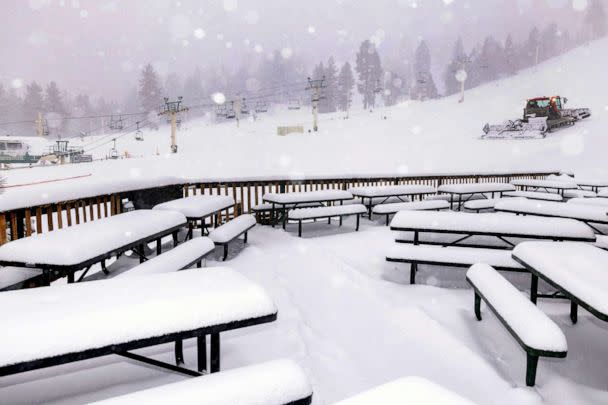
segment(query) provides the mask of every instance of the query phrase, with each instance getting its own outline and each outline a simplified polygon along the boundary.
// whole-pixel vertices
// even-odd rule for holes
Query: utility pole
[[[461,94],[458,103],[464,103],[465,82],[468,76],[468,75],[465,68],[466,68],[466,64],[467,64],[471,62],[469,58],[465,59],[460,61],[460,70],[458,70],[455,74],[456,80],[460,82],[461,86],[461,90],[460,92]]]
[[[182,107],[181,104],[182,100],[182,96],[179,96],[177,101],[170,101],[166,96],[164,99],[165,105],[162,111],[158,114],[159,116],[168,115],[170,119],[171,125],[171,153],[177,153],[176,134],[177,127],[176,123],[177,119],[177,115],[182,112],[188,111],[188,107]]]
[[[308,85],[305,90],[312,91],[311,96],[312,107],[313,119],[313,129],[316,133],[318,130],[318,105],[319,101],[323,98],[321,94],[321,89],[326,88],[325,79],[325,75],[321,79],[317,79],[313,80],[308,76]]]

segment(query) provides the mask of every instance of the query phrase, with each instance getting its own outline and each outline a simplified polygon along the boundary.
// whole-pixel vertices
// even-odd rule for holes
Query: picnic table
[[[597,224],[608,225],[608,208],[598,206],[579,204],[572,204],[560,202],[544,201],[533,201],[522,199],[507,199],[497,203],[494,208],[496,212],[504,212],[513,213],[519,215],[531,215],[545,217],[568,218],[575,219],[584,222],[595,231],[600,234],[606,233],[593,224]]]
[[[224,210],[235,206],[235,202],[233,197],[224,195],[198,195],[178,199],[159,204],[153,207],[154,210],[176,211],[181,213],[188,219],[188,234],[186,239],[192,238],[193,234],[193,230],[196,226],[199,220],[201,224],[201,232],[204,236],[206,228],[206,219],[211,217],[211,227],[217,226],[217,218],[219,213]]]
[[[420,240],[419,233],[453,234],[462,236],[451,242],[445,243],[445,246],[454,246],[474,236],[488,236],[497,238],[512,248],[515,244],[506,238],[563,240],[594,242],[596,238],[592,229],[585,224],[574,219],[554,218],[542,218],[531,216],[515,216],[497,213],[431,212],[427,211],[399,211],[391,221],[390,229],[394,231],[414,232],[413,244],[418,244]]]
[[[151,365],[190,376],[201,376],[203,370],[208,370],[206,336],[211,337],[209,370],[213,373],[220,370],[220,333],[231,330],[275,321],[277,317],[277,308],[264,289],[232,269],[217,267],[201,271],[197,269],[138,277],[118,277],[112,279],[0,293],[0,307],[8,310],[0,311],[0,324],[4,326],[0,338],[0,376],[4,376],[52,366],[114,354]],[[190,338],[197,338],[197,370],[166,363],[130,351],[166,343],[178,342]]]
[[[353,199],[353,195],[349,192],[344,190],[318,190],[320,191],[283,193],[268,193],[263,195],[263,201],[271,204],[271,221],[273,228],[278,220],[277,211],[281,211],[283,229],[285,229],[288,216],[288,211],[299,208],[299,205],[307,205],[312,203],[327,204],[339,202],[342,206],[344,201]]]
[[[608,188],[608,180],[592,179],[583,179],[581,180],[577,179],[573,179],[579,187],[584,188],[584,187],[588,188],[597,193],[598,192],[600,188]]]
[[[348,191],[355,197],[361,199],[361,203],[367,207],[368,211],[368,215],[371,219],[372,209],[375,205],[384,204],[392,198],[396,198],[402,202],[409,202],[409,200],[403,197],[416,196],[422,197],[424,195],[435,194],[436,192],[435,187],[424,185],[394,185],[392,186],[365,186],[348,188]],[[374,199],[382,201],[376,202],[375,203]]]
[[[554,180],[520,179],[512,180],[511,183],[513,185],[523,189],[525,191],[529,190],[532,191],[544,190],[547,192],[551,192],[551,190],[563,196],[565,190],[571,190],[579,188],[577,184],[573,182],[565,181]]]
[[[570,316],[573,323],[577,322],[578,307],[579,305],[601,320],[608,321],[608,259],[608,252],[589,244],[570,242],[557,243],[553,242],[523,242],[516,247],[512,253],[514,259],[525,267],[532,275],[530,297],[531,301],[536,303],[538,297],[551,298],[568,298],[571,302]],[[538,294],[538,278],[553,286],[561,296],[554,294],[548,295]]]
[[[450,199],[451,203],[455,201],[457,202],[457,208],[459,212],[463,204],[472,199],[475,195],[479,195],[483,198],[491,198],[485,194],[490,194],[493,199],[497,193],[501,197],[503,192],[515,191],[515,187],[508,183],[464,183],[460,184],[448,184],[439,186],[437,190],[438,194],[445,194],[450,195]]]
[[[75,282],[75,272],[85,269],[78,280],[82,280],[92,266],[97,263],[101,263],[103,272],[107,272],[104,260],[131,250],[140,257],[140,262],[146,261],[144,245],[155,240],[158,255],[161,251],[161,237],[173,235],[174,246],[177,244],[177,233],[187,222],[183,214],[173,211],[149,210],[136,210],[121,214],[73,226],[12,241],[0,247],[0,265],[42,269],[46,285],[50,284],[52,276],[57,278],[67,276],[69,283]]]

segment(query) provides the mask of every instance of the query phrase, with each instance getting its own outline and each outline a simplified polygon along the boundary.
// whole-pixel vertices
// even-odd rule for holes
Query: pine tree
[[[600,38],[606,35],[607,31],[607,24],[605,11],[601,0],[590,0],[588,5],[586,14],[585,19],[585,23],[589,30],[588,38],[592,39]]]
[[[476,62],[479,68],[479,78],[480,84],[498,79],[501,75],[504,65],[503,51],[500,45],[492,36],[488,36],[484,41],[482,48]]]
[[[23,102],[23,117],[25,120],[29,120],[33,121],[37,119],[38,113],[46,111],[45,106],[43,94],[43,89],[37,82],[33,81],[33,82],[26,86],[26,90]]]
[[[51,81],[47,86],[45,90],[44,104],[46,112],[51,112],[63,115],[65,114],[65,108],[62,96],[60,91],[55,81]]]
[[[338,77],[338,89],[337,106],[339,110],[344,111],[348,111],[352,102],[352,90],[355,84],[355,81],[350,64],[347,62],[343,64]]]
[[[516,49],[512,39],[512,37],[509,33],[505,42],[504,51],[504,60],[505,64],[504,69],[506,75],[512,75],[516,73],[518,69],[519,65],[518,61],[518,57]]]
[[[324,90],[325,94],[325,98],[324,103],[327,110],[323,112],[337,112],[337,105],[338,89],[338,71],[333,57],[330,57],[324,70],[325,78],[325,83],[326,87]]]
[[[93,108],[90,101],[88,94],[80,94],[75,97],[73,111],[74,115],[82,117],[87,116],[93,115]],[[92,128],[92,119],[81,119],[72,124],[72,128],[79,132],[89,132]]]
[[[363,99],[363,104],[365,109],[375,107],[375,101],[376,91],[382,79],[383,75],[382,67],[378,53],[374,45],[368,39],[362,42],[356,57],[355,69],[358,75],[358,81],[357,88]]]
[[[10,87],[8,91],[0,84],[0,117],[8,121],[19,121],[23,119],[29,120],[31,118],[25,118],[23,114],[23,101],[17,94],[14,88]],[[21,123],[15,124],[6,125],[1,128],[3,132],[15,135],[31,135],[33,132],[33,126],[28,123]]]
[[[170,100],[174,100],[178,97],[182,95],[183,90],[180,78],[177,73],[169,73],[165,79],[164,90],[164,96],[169,98]]]
[[[467,56],[464,49],[463,43],[461,38],[458,38],[455,44],[452,58],[446,69],[444,76],[444,82],[446,91],[446,95],[454,94],[460,91],[461,83],[456,78],[456,73],[461,69],[467,70]]]
[[[151,64],[147,64],[143,69],[139,83],[139,96],[143,111],[147,112],[151,112],[157,109],[162,103],[163,98],[158,75]]]
[[[465,89],[469,89],[473,88],[477,86],[481,83],[481,77],[480,68],[477,62],[479,58],[480,51],[479,50],[479,45],[476,45],[471,51],[469,55],[468,60],[472,62],[469,64],[469,68],[467,72],[467,79],[465,83]]]
[[[386,106],[390,106],[394,105],[400,101],[405,93],[406,85],[405,87],[405,82],[400,75],[394,72],[386,72],[385,77],[383,96],[384,104]]]
[[[416,51],[415,56],[414,68],[415,78],[416,81],[412,93],[412,98],[422,100],[436,98],[438,94],[432,75],[430,71],[431,65],[431,60],[430,51],[425,41],[423,39],[420,43]]]
[[[187,77],[184,84],[183,95],[185,104],[190,105],[199,104],[202,102],[208,102],[208,95],[206,95],[203,84],[202,74],[201,70],[198,66],[189,77]]]
[[[539,60],[546,60],[555,56],[559,54],[561,49],[561,42],[560,33],[558,29],[557,24],[552,23],[543,30],[540,39],[540,48],[542,49],[542,53],[539,56]]]
[[[539,58],[542,51],[540,48],[540,36],[539,31],[535,26],[531,31],[527,40],[524,45],[522,49],[522,54],[521,59],[522,63],[522,67],[527,67],[535,65],[537,61],[537,54]]]

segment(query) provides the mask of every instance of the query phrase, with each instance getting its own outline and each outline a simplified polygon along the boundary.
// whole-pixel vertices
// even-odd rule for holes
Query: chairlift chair
[[[259,101],[256,103],[255,112],[258,113],[263,113],[268,111],[268,103],[264,101]]]
[[[300,110],[301,106],[300,100],[296,99],[290,99],[288,103],[288,110]]]

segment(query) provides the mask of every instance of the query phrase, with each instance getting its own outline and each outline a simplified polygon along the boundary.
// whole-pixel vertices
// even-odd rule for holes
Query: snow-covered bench
[[[415,376],[409,376],[392,381],[333,404],[336,405],[402,405],[408,404],[415,405],[474,405],[473,402],[437,384],[423,378]]]
[[[361,204],[350,204],[348,205],[341,205],[293,210],[289,212],[289,219],[298,222],[298,236],[302,237],[302,224],[304,220],[328,219],[328,223],[332,222],[330,218],[339,217],[339,224],[341,227],[343,217],[356,215],[356,229],[358,232],[360,221],[360,215],[367,213],[367,208]]]
[[[442,200],[424,200],[420,201],[400,203],[381,204],[373,207],[373,214],[382,215],[386,215],[386,224],[388,227],[390,215],[395,214],[400,211],[415,210],[428,210],[437,211],[450,208],[449,202]]]
[[[452,246],[448,247],[429,245],[416,245],[410,244],[396,243],[389,250],[386,256],[387,262],[407,263],[411,263],[410,272],[410,283],[415,285],[415,281],[418,265],[432,265],[458,267],[469,267],[474,264],[480,262],[487,263],[498,269],[508,271],[524,271],[524,267],[511,258],[511,250],[469,247]]]
[[[310,404],[312,399],[312,388],[303,370],[291,360],[276,360],[265,363],[229,370],[203,377],[185,380],[160,386],[112,398],[94,403],[99,405],[145,404],[150,405],[178,404],[183,405],[225,405],[229,404],[248,405],[301,405]]]
[[[535,386],[537,366],[539,357],[565,358],[567,354],[567,343],[564,335],[560,328],[507,280],[488,264],[475,264],[467,272],[466,278],[475,291],[475,314],[478,320],[482,320],[480,308],[482,299],[487,305],[527,354],[526,381],[526,386]]]
[[[191,239],[160,255],[152,258],[124,273],[124,276],[136,276],[156,274],[178,271],[189,268],[196,263],[199,268],[202,266],[202,260],[214,250],[215,246],[212,240],[207,237],[200,237]]]
[[[515,191],[513,192],[508,192],[503,194],[503,197],[522,197],[532,200],[557,201],[558,202],[563,201],[563,199],[561,195],[554,193],[543,192],[531,191]]]
[[[564,190],[563,196],[565,199],[578,198],[593,198],[597,197],[597,195],[594,191],[588,190],[577,189],[575,190]]]
[[[478,213],[483,210],[493,210],[495,205],[499,202],[505,200],[505,198],[492,198],[488,199],[483,199],[468,201],[463,204],[464,208],[469,211],[474,211]],[[510,199],[519,199],[521,198],[515,197],[510,197]]]
[[[213,241],[216,246],[223,246],[223,260],[226,260],[228,253],[228,247],[230,243],[241,235],[244,235],[244,243],[247,243],[247,232],[256,225],[256,220],[254,216],[249,214],[245,214],[237,217],[219,227],[212,230],[209,234],[209,238]]]
[[[273,208],[272,204],[268,203],[262,203],[252,206],[251,210],[256,217],[256,222],[262,224],[266,225],[271,224],[271,215],[273,212]],[[310,203],[288,204],[284,207],[288,210],[299,208],[306,208],[324,206],[322,202],[312,202]]]
[[[597,192],[597,197],[604,198],[608,198],[608,188],[605,188]]]
[[[187,221],[183,214],[173,211],[149,210],[137,210],[45,233],[38,234],[6,243],[0,247],[0,265],[36,268],[43,270],[46,284],[50,283],[51,279],[66,276],[70,283],[75,281],[75,272],[85,269],[84,273],[79,276],[81,281],[93,264],[100,263],[104,272],[107,272],[104,260],[131,250],[140,258],[140,262],[145,261],[145,244],[155,241],[157,254],[161,254],[161,238],[172,234],[174,245],[177,245],[177,232],[186,225]]]
[[[200,220],[201,233],[204,234],[207,228],[206,219],[211,217],[211,226],[217,226],[217,217],[218,213],[224,210],[235,206],[235,201],[233,197],[225,195],[197,195],[178,199],[159,204],[153,207],[154,210],[176,211],[181,213],[188,219],[188,232],[187,239],[191,239],[193,235],[193,230]]]
[[[0,334],[0,376],[13,374],[113,354],[191,376],[199,376],[207,367],[206,335],[211,335],[210,372],[220,371],[220,332],[276,321],[277,309],[273,301],[263,289],[240,274],[228,268],[208,268],[204,272],[197,269],[138,277],[117,277],[112,279],[7,292],[0,294],[0,308],[11,308],[0,312],[0,323],[4,331]],[[130,352],[132,350],[190,338],[197,338],[197,371]]]
[[[40,269],[22,268],[9,266],[7,267],[0,267],[0,291],[6,291],[38,286],[42,285],[44,281],[43,278],[43,273]]]
[[[456,209],[461,211],[462,204],[477,197],[483,199],[488,198],[487,195],[490,195],[493,199],[497,193],[500,197],[504,192],[515,191],[515,186],[508,183],[461,183],[459,184],[445,184],[438,187],[437,192],[440,194],[446,194],[450,195],[450,200],[457,203]]]
[[[371,218],[372,208],[377,205],[389,202],[391,198],[400,200],[403,203],[411,201],[409,197],[416,196],[422,197],[424,195],[435,194],[436,191],[434,187],[426,185],[393,185],[391,186],[362,186],[349,188],[348,190],[353,196],[361,199],[361,203],[367,207],[369,216]]]

